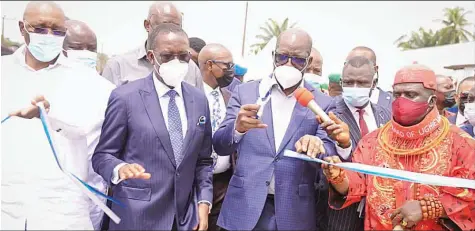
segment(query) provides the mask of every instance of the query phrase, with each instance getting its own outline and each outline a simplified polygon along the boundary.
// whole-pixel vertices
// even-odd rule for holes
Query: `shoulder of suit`
[[[256,81],[243,82],[235,86],[234,89],[239,89],[240,93],[242,91],[251,90],[249,89],[254,89],[260,85],[258,84],[262,81],[260,80],[254,80]],[[231,91],[230,93],[232,93]]]
[[[185,88],[192,94],[196,96],[203,97],[201,98],[206,98],[206,95],[203,90],[200,89],[186,82],[183,82],[182,88],[182,92],[184,87]]]
[[[117,95],[122,96],[127,96],[133,94],[138,93],[140,89],[142,89],[144,85],[145,85],[148,78],[147,76],[146,78],[136,79],[138,80],[131,81],[126,84],[121,85],[114,89],[113,92],[114,93]]]

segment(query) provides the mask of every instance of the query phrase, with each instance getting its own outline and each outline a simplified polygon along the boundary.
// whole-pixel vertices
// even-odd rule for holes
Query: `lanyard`
[[[52,135],[52,131],[50,123],[48,119],[47,114],[42,103],[39,103],[38,105],[40,112],[40,119],[42,123],[44,131],[48,140],[50,146],[56,162],[61,171],[65,173],[81,190],[84,193],[106,214],[117,224],[122,220],[95,195],[105,198],[116,204],[121,206],[125,206],[124,204],[117,200],[113,198],[106,195],[82,180],[74,174],[63,168],[60,163],[58,158],[57,151]],[[8,120],[12,116],[7,116],[6,118],[2,119],[1,124]]]

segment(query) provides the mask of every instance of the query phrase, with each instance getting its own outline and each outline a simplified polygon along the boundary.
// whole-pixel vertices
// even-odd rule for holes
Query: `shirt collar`
[[[13,55],[17,61],[20,65],[33,71],[37,71],[35,70],[26,64],[26,51],[27,47],[26,44],[24,44],[16,50],[13,54]],[[63,52],[60,52],[59,56],[55,63],[51,64],[47,67],[41,70],[47,69],[46,70],[54,68],[60,66],[60,65],[65,66],[70,66],[70,63],[64,55]]]
[[[359,113],[356,111],[359,109],[349,104],[345,101],[344,101],[347,106],[353,114]],[[371,110],[370,106],[371,108],[371,103],[369,103],[362,109],[366,112],[364,113],[369,113],[370,108]]]
[[[456,125],[459,126],[463,124],[467,121],[468,121],[465,116],[460,113],[460,111],[458,111],[456,117]]]
[[[216,90],[217,92],[218,90],[218,94],[220,94],[220,88],[219,86],[214,89],[211,88],[208,84],[203,81],[203,87],[206,94],[207,95],[212,94],[210,93]]]
[[[146,54],[147,54],[146,48],[147,42],[145,42],[143,46],[140,46],[137,50],[137,58],[138,60],[146,58]]]
[[[153,80],[158,97],[160,98],[166,95],[171,89],[163,83],[160,81],[158,79],[154,71],[153,74]],[[178,96],[182,97],[182,84],[181,84],[173,89],[177,92]]]

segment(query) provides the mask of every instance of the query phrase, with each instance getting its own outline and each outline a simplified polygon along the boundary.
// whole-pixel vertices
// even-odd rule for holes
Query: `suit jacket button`
[[[176,176],[180,176],[179,172],[176,172]]]
[[[270,182],[268,181],[266,181],[266,186],[269,186],[270,184]]]

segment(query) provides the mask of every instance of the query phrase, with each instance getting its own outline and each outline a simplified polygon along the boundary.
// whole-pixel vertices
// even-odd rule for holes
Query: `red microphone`
[[[295,92],[294,94],[299,104],[310,109],[313,113],[317,115],[321,118],[323,122],[330,121],[332,121],[327,114],[323,111],[319,105],[315,102],[313,94],[305,88],[298,88]]]

